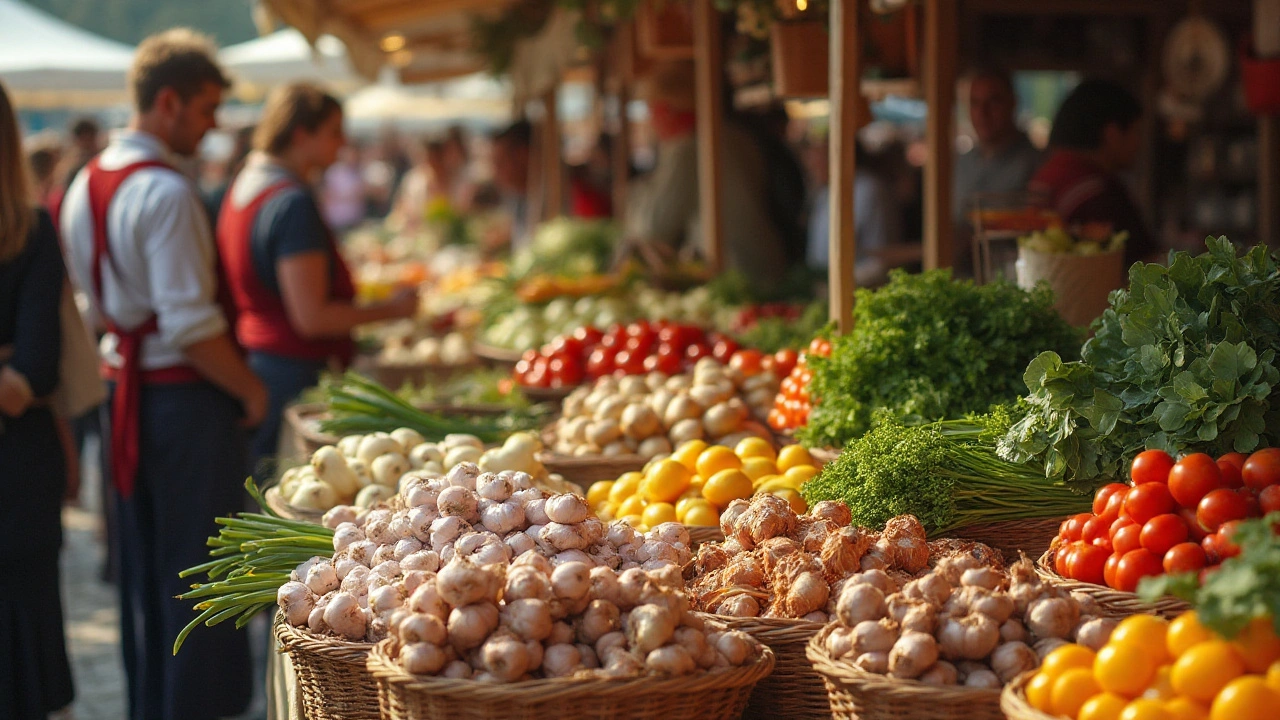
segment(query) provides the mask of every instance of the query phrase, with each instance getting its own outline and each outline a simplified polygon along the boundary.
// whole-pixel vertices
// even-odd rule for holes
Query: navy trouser
[[[305,390],[317,384],[321,373],[327,365],[322,361],[307,360],[254,351],[248,354],[248,365],[263,382],[268,390],[269,402],[265,418],[253,435],[251,451],[251,471],[260,485],[273,476],[284,409]]]
[[[240,426],[241,407],[236,400],[207,382],[144,386],[141,391],[140,462],[133,493],[128,499],[115,492],[119,542],[121,637],[131,720],[208,720],[242,713],[249,703],[252,685],[248,637],[231,622],[194,629],[176,657],[171,650],[179,631],[196,616],[193,602],[174,598],[205,577],[178,578],[179,571],[208,561],[207,538],[219,531],[214,519],[243,509],[246,434]]]

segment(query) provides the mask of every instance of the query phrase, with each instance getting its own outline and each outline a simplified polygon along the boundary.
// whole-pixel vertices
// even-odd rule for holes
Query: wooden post
[[[627,111],[631,100],[631,84],[633,80],[631,72],[632,59],[634,52],[634,28],[630,22],[615,29],[614,79],[616,83],[617,121],[612,148],[612,216],[620,222],[625,222],[628,196],[631,153],[631,128]]]
[[[855,3],[832,2],[830,12],[829,94],[830,103],[829,163],[830,167],[829,196],[829,317],[837,323],[837,331],[842,334],[851,332],[853,323],[853,297],[855,288],[856,240],[853,199],[854,195],[855,153],[861,72],[859,50],[858,7]]]
[[[547,92],[543,97],[543,131],[541,135],[541,164],[543,180],[543,218],[548,220],[561,216],[563,206],[563,179],[562,144],[557,105],[558,85]]]
[[[924,268],[950,267],[953,263],[954,228],[952,214],[954,146],[954,113],[958,55],[957,48],[957,13],[955,0],[925,0],[924,37],[924,86],[927,108],[926,141],[929,153],[924,175]]]
[[[724,269],[724,243],[720,200],[721,137],[723,116],[720,17],[710,0],[694,0],[694,15],[697,139],[700,223],[707,263],[714,273]]]
[[[1257,119],[1258,127],[1258,241],[1274,247],[1280,247],[1280,116],[1262,116]],[[1280,0],[1254,0],[1253,25],[1253,47],[1258,57],[1265,58],[1280,57]]]

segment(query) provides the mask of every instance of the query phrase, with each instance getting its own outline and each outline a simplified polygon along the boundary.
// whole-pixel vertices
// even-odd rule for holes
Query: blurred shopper
[[[233,145],[222,167],[222,173],[217,183],[202,194],[202,200],[213,225],[216,235],[218,215],[227,192],[236,177],[243,168],[252,149],[252,140],[254,132],[254,125],[239,128],[233,135]]]
[[[1141,147],[1141,105],[1131,93],[1119,85],[1104,80],[1087,80],[1076,87],[1064,101],[1054,120],[1050,136],[1051,155],[1030,181],[1031,193],[1045,198],[1051,207],[1068,224],[1107,223],[1114,232],[1127,231],[1129,235],[1125,251],[1126,263],[1154,258],[1161,248],[1148,230],[1141,213],[1120,174],[1134,167]]]
[[[889,268],[880,256],[882,250],[902,242],[902,214],[893,187],[878,170],[861,142],[857,140],[853,198],[856,250],[855,274],[858,286],[874,285],[883,281]],[[830,247],[829,235],[832,210],[830,202],[828,143],[824,140],[810,144],[807,155],[808,166],[815,183],[809,218],[806,263],[813,270],[825,272],[829,267]]]
[[[64,161],[65,166],[62,180],[64,187],[68,187],[82,168],[102,150],[102,133],[99,123],[91,117],[83,117],[74,121],[70,128],[71,148]]]
[[[360,148],[353,143],[342,147],[339,153],[338,160],[326,170],[323,178],[321,206],[326,223],[336,231],[341,232],[356,226],[364,219],[366,208],[366,190],[364,177],[361,169]]]
[[[248,354],[249,365],[267,384],[270,400],[265,419],[254,435],[252,454],[254,471],[261,477],[271,476],[270,460],[276,455],[283,408],[305,389],[318,383],[320,372],[330,365],[341,368],[351,360],[355,348],[349,335],[356,325],[387,319],[411,317],[417,308],[417,292],[405,291],[386,304],[364,307],[353,305],[355,288],[332,231],[327,227],[309,187],[336,160],[345,142],[340,102],[311,84],[294,84],[275,89],[268,98],[253,138],[254,151],[232,186],[221,209],[217,234],[220,262],[236,308],[235,335]]]
[[[611,163],[612,151],[612,144],[610,135],[601,133],[582,164],[569,166],[568,173],[570,197],[570,212],[572,216],[582,218],[606,218],[612,216],[611,177],[613,171]],[[625,182],[625,177],[618,182]]]
[[[972,73],[969,80],[968,106],[970,119],[976,138],[976,144],[971,150],[958,156],[955,164],[953,199],[953,219],[960,233],[953,249],[955,267],[960,274],[972,274],[972,253],[969,241],[973,231],[969,217],[977,195],[1008,195],[1025,192],[1028,182],[1045,157],[1016,125],[1017,99],[1012,81],[1007,73],[991,68],[983,68]]]
[[[60,153],[58,147],[45,145],[34,149],[28,153],[27,162],[30,169],[33,185],[32,190],[37,206],[49,212],[61,201],[62,189],[58,181],[57,171],[60,158]]]
[[[388,220],[392,227],[413,231],[423,227],[429,207],[439,203],[446,204],[455,211],[464,212],[470,208],[473,190],[465,177],[465,158],[460,162],[452,142],[446,139],[429,139],[424,143],[420,162],[410,169],[401,182],[398,193]]]
[[[531,124],[521,119],[494,135],[492,139],[492,159],[494,182],[502,196],[502,205],[510,220],[509,244],[512,253],[530,243],[536,218],[532,217],[528,195],[529,183],[530,150],[532,131]]]
[[[698,166],[695,130],[693,62],[675,61],[658,66],[651,79],[649,103],[653,126],[659,142],[657,165],[651,174],[634,182],[628,200],[626,237],[645,246],[651,255],[669,258],[689,250],[706,256],[705,239],[701,236],[699,218]],[[726,268],[740,272],[765,295],[777,288],[787,264],[782,234],[770,216],[768,182],[765,160],[749,133],[733,123],[726,123],[722,132],[721,183],[722,227]]]
[[[135,112],[128,128],[113,136],[108,147],[79,174],[68,191],[61,217],[72,273],[107,330],[102,349],[112,390],[109,455],[119,530],[121,635],[131,720],[209,720],[243,712],[251,697],[251,666],[247,635],[227,624],[194,632],[177,656],[171,651],[179,631],[192,617],[191,603],[174,598],[190,587],[178,571],[207,561],[206,538],[216,532],[215,518],[242,509],[246,425],[257,426],[267,409],[267,390],[240,356],[217,298],[216,251],[208,220],[193,183],[174,168],[196,152],[204,135],[216,125],[215,114],[229,81],[214,60],[216,49],[208,39],[188,29],[176,29],[145,39],[137,48],[129,78]]]
[[[59,574],[59,552],[62,540],[60,511],[66,480],[63,451],[47,399],[58,383],[61,335],[59,308],[65,275],[57,237],[48,213],[38,211],[24,164],[15,113],[5,89],[0,84],[0,424],[0,451],[8,487],[0,507],[0,537],[8,548],[19,549],[0,558],[0,717],[16,720],[41,720],[73,701],[72,678],[65,645]]]

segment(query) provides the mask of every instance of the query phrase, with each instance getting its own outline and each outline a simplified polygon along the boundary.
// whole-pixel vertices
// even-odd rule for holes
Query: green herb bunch
[[[1273,513],[1264,518],[1242,522],[1231,539],[1241,548],[1240,554],[1223,562],[1217,570],[1207,576],[1201,585],[1198,572],[1143,578],[1138,593],[1149,602],[1166,595],[1173,595],[1193,604],[1202,623],[1227,638],[1235,638],[1253,619],[1264,618],[1271,620],[1277,633],[1280,633],[1280,537],[1273,528],[1280,526],[1280,513]]]
[[[853,332],[833,340],[831,358],[809,358],[814,377],[809,391],[818,401],[799,439],[809,446],[840,447],[871,430],[873,414],[884,409],[892,416],[922,421],[956,418],[1016,399],[1023,389],[1022,376],[1028,362],[1047,349],[1069,355],[1079,347],[1080,336],[1054,311],[1052,293],[1044,287],[1028,293],[1005,281],[982,285],[952,279],[948,271],[940,270],[913,275],[896,270],[882,289],[857,291]]]
[[[1111,306],[1093,325],[1095,336],[1084,345],[1080,362],[1068,362],[1048,351],[1031,362],[1025,373],[1030,411],[999,444],[1000,456],[1014,462],[1035,462],[1048,476],[1087,480],[1121,477],[1136,453],[1157,447],[1172,454],[1200,450],[1216,455],[1231,451],[1246,452],[1280,443],[1280,399],[1275,394],[1280,377],[1275,358],[1280,345],[1280,270],[1265,246],[1256,246],[1242,256],[1226,238],[1207,240],[1209,252],[1196,256],[1181,252],[1173,254],[1170,265],[1136,264],[1130,270],[1130,288],[1112,293]]]
[[[836,460],[828,464],[818,476],[803,485],[801,492],[809,505],[824,500],[841,500],[849,506],[855,526],[882,527],[892,516],[914,514],[932,536],[961,527],[994,522],[1069,515],[1087,510],[1091,503],[1087,488],[1074,488],[1045,478],[1036,468],[1001,461],[995,454],[994,444],[1013,421],[1010,407],[995,407],[989,414],[910,427],[883,413],[878,414],[874,429],[850,443]]]

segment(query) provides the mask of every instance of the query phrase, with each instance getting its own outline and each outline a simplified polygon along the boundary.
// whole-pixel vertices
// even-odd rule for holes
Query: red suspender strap
[[[134,488],[140,453],[140,386],[148,380],[178,382],[195,378],[190,368],[172,368],[144,373],[141,366],[144,339],[158,331],[157,318],[153,315],[136,328],[125,330],[106,314],[103,298],[102,267],[104,262],[114,265],[107,232],[108,211],[111,200],[124,181],[136,171],[148,168],[170,168],[161,161],[144,161],[109,171],[102,170],[96,158],[88,165],[88,193],[93,222],[92,286],[91,290],[107,329],[117,338],[117,351],[122,361],[121,367],[107,376],[115,382],[111,416],[110,465],[114,485],[124,498],[130,497]]]

